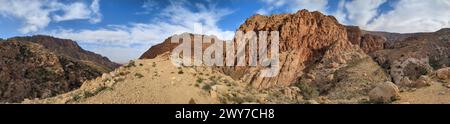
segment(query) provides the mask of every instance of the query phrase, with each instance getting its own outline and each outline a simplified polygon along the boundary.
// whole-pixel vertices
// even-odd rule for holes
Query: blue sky
[[[316,11],[335,16],[342,24],[355,25],[367,30],[397,32],[402,33],[435,31],[445,27],[450,27],[450,1],[446,0],[0,0],[0,38],[6,38],[16,36],[23,36],[39,34],[51,35],[56,37],[72,39],[78,42],[83,48],[106,56],[112,60],[121,63],[137,58],[151,46],[161,42],[170,35],[188,32],[215,35],[222,39],[229,39],[234,36],[234,31],[249,17],[255,14],[268,15],[282,13],[293,13],[301,9]]]

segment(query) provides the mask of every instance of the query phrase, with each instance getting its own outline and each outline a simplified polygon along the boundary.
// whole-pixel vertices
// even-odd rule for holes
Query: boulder
[[[394,83],[390,82],[384,82],[386,83],[381,83],[369,92],[369,97],[371,102],[378,103],[389,103],[394,101],[400,99],[399,89],[398,88]]]
[[[432,82],[432,81],[428,76],[424,75],[421,75],[419,79],[415,81],[414,86],[414,87],[419,88],[431,86]]]
[[[447,68],[443,68],[436,71],[436,75],[438,79],[439,78],[441,80],[446,80],[450,79],[450,69],[448,66]]]

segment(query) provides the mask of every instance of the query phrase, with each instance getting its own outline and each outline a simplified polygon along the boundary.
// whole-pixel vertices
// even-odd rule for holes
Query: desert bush
[[[135,77],[140,78],[144,77],[145,76],[139,73],[135,73]]]
[[[317,88],[311,86],[311,85],[304,83],[297,83],[296,85],[299,89],[300,87],[301,93],[304,97],[304,98],[309,99],[315,98],[315,97],[319,96],[319,92]]]
[[[125,68],[136,67],[136,65],[135,61],[131,60],[130,61],[125,67]]]
[[[202,78],[197,78],[196,82],[199,83],[203,83],[204,79]]]

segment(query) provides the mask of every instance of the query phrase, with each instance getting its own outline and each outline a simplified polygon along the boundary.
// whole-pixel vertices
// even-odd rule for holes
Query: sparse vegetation
[[[136,67],[135,61],[131,60],[130,61],[125,67],[126,68]]]
[[[82,99],[82,96],[80,94],[76,94],[72,96],[72,98],[74,101],[78,101]]]
[[[87,98],[97,95],[88,91],[84,91],[83,94],[84,98]]]
[[[178,67],[178,74],[184,74],[183,69],[180,67]]]
[[[319,96],[319,92],[318,89],[313,87],[308,84],[304,83],[298,83],[295,85],[299,88],[300,88],[302,95],[307,99],[311,99],[316,97]]]
[[[206,91],[210,91],[212,89],[211,85],[207,84],[203,85],[202,89]]]
[[[204,79],[202,78],[197,78],[196,82],[199,83],[203,83]]]
[[[144,77],[145,76],[139,73],[135,73],[135,77],[140,78]]]

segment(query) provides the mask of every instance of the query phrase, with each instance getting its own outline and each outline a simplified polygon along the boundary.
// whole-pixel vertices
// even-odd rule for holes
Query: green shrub
[[[203,78],[199,78],[195,81],[198,83],[203,83],[204,79]]]
[[[297,83],[296,86],[301,90],[301,94],[305,97],[303,98],[310,99],[314,98],[318,96],[319,96],[319,92],[317,88],[313,87],[308,84],[304,83]]]
[[[145,76],[139,73],[135,73],[135,77],[140,78],[144,77]]]
[[[136,67],[135,61],[131,60],[130,61],[125,67],[125,68]]]
[[[201,88],[206,91],[210,91],[212,89],[211,85],[206,84]]]

